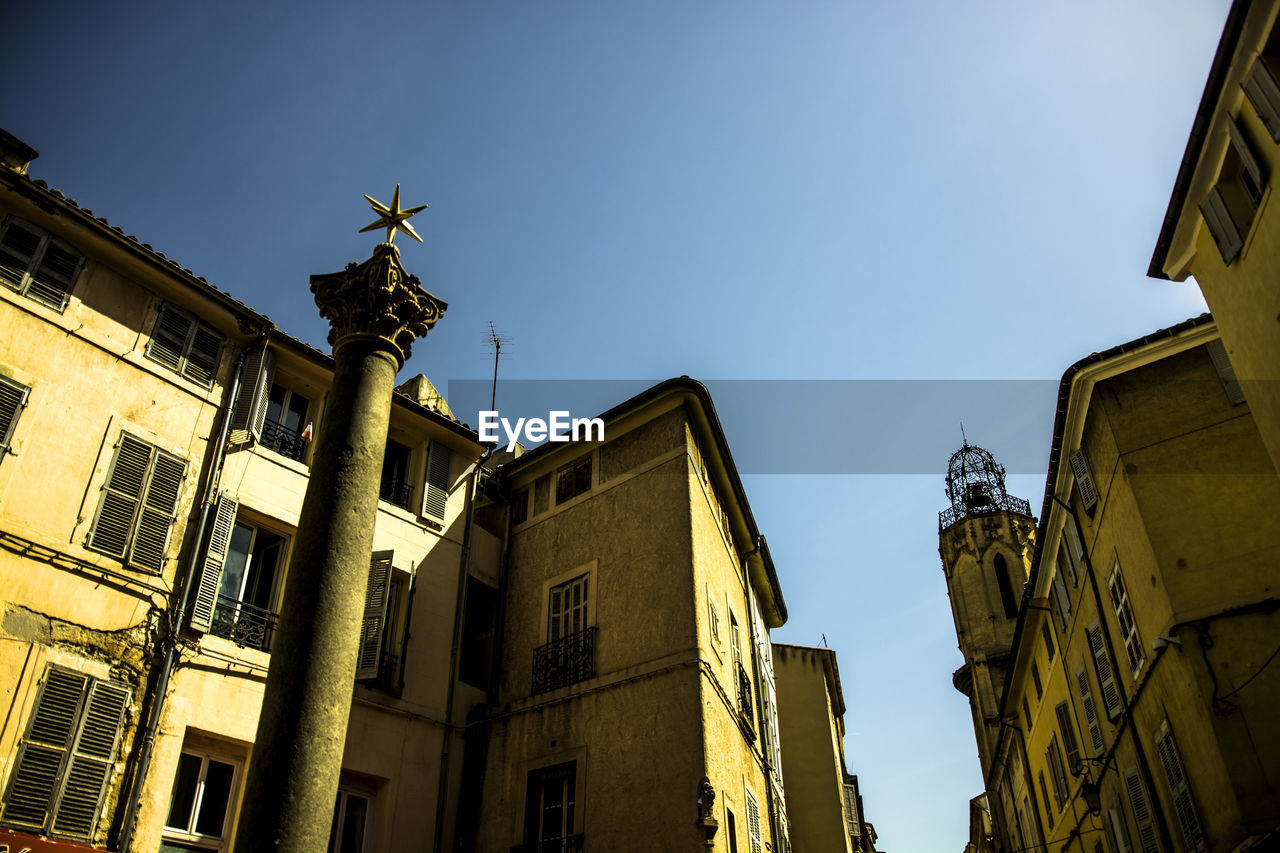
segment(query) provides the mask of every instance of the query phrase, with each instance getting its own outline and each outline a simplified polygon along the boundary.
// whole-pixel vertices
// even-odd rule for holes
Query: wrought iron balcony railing
[[[741,662],[736,665],[737,673],[737,686],[739,709],[745,726],[744,731],[748,736],[750,740],[754,740],[754,708],[752,686],[751,682]]]
[[[412,490],[412,484],[395,480],[384,480],[381,485],[379,494],[380,499],[405,509],[409,508]]]
[[[583,834],[577,834],[554,839],[530,842],[512,847],[510,853],[576,853],[583,849]]]
[[[232,641],[241,646],[269,652],[278,616],[273,612],[220,594],[213,615],[210,633]]]
[[[268,421],[263,424],[260,441],[261,445],[280,454],[296,461],[301,461],[307,444],[296,431],[277,423]]]
[[[378,671],[375,676],[363,680],[362,683],[372,687],[399,695],[401,689],[400,678],[400,656],[387,652],[383,652],[379,660]]]
[[[939,513],[939,531],[944,530],[957,522],[969,517],[986,515],[1000,511],[1007,511],[1031,517],[1031,507],[1029,501],[1009,495],[988,497],[985,503],[978,505],[954,505],[944,510]]]
[[[532,693],[536,694],[583,681],[595,676],[594,655],[594,641],[597,630],[594,626],[535,648],[533,652]]]

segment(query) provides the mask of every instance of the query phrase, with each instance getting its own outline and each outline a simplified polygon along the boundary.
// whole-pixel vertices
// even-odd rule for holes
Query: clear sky
[[[849,431],[779,383],[760,384],[749,405],[721,407],[733,446],[794,445],[878,455],[886,434],[905,437],[884,474],[844,464],[839,475],[803,474],[742,454],[746,488],[776,561],[791,617],[774,639],[837,649],[848,709],[846,752],[884,847],[892,853],[959,853],[967,838],[967,802],[982,786],[967,703],[949,682],[960,660],[936,548],[943,470],[964,419],[969,439],[1007,456],[1006,442],[1029,441],[1040,457],[1019,464],[1009,489],[1040,507],[1057,377],[1076,359],[1204,311],[1196,286],[1147,280],[1146,269],[1227,9],[1227,0],[1076,0],[1066,3],[929,0],[488,1],[425,3],[22,3],[7,9],[0,72],[0,124],[42,152],[30,171],[321,348],[327,331],[311,301],[306,278],[366,258],[377,237],[355,232],[373,219],[360,195],[387,200],[399,181],[404,205],[431,204],[414,222],[426,245],[399,238],[405,264],[451,308],[402,374],[425,372],[439,385],[488,376],[487,322],[510,338],[504,378],[657,380],[682,373],[706,380],[1043,380],[1000,385],[1007,403],[994,409],[961,392],[867,406]]]

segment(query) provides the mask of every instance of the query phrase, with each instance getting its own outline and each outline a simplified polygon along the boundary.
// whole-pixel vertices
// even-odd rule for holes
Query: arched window
[[[1015,597],[1006,561],[1002,555],[996,554],[994,558],[994,569],[1006,618],[1013,618],[1017,616],[1018,603]]]

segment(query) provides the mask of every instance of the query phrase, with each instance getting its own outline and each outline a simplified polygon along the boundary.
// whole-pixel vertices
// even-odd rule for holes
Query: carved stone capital
[[[401,367],[410,356],[412,342],[419,337],[425,337],[447,308],[447,304],[423,289],[417,277],[406,272],[400,261],[398,248],[383,242],[377,246],[369,259],[359,264],[350,264],[341,272],[310,276],[310,286],[320,313],[332,326],[327,340],[334,348],[346,337],[376,338],[386,342],[397,355]]]

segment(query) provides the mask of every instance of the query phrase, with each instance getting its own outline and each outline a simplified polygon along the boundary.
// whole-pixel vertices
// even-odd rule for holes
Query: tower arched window
[[[1002,554],[996,554],[994,558],[994,569],[1004,611],[1006,618],[1016,618],[1017,614],[1018,604],[1015,597],[1007,563]]]

